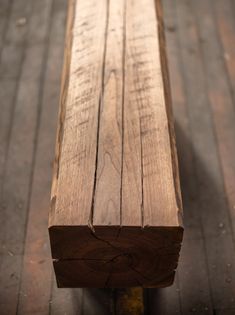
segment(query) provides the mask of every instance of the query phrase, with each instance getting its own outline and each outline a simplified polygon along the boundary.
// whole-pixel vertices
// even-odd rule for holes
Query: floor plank
[[[190,5],[190,1],[185,0],[178,3],[178,16],[179,34],[183,64],[183,71],[185,79],[185,86],[188,99],[189,117],[192,135],[192,141],[194,149],[194,161],[196,170],[197,190],[197,204],[200,211],[201,225],[205,246],[207,265],[213,304],[218,307],[225,308],[232,307],[233,303],[231,299],[234,291],[234,281],[233,277],[228,281],[226,280],[225,261],[234,261],[234,251],[227,205],[225,195],[215,133],[209,103],[209,97],[207,93],[206,84],[207,84],[204,71],[205,67],[202,58],[197,26],[193,14],[194,10]],[[223,252],[223,260],[218,257],[219,252]]]
[[[45,28],[44,37],[44,42],[38,44],[33,47],[28,41],[24,54],[23,63],[21,67],[18,87],[15,101],[15,105],[12,122],[13,123],[9,143],[7,160],[1,199],[5,206],[1,213],[4,223],[1,229],[1,249],[3,253],[1,262],[2,266],[0,274],[0,282],[6,284],[0,288],[1,304],[4,303],[5,306],[1,314],[14,314],[16,311],[19,292],[20,272],[21,268],[28,208],[29,197],[31,193],[32,175],[34,170],[35,146],[38,128],[38,118],[40,110],[40,103],[41,83],[43,78],[44,64],[45,57],[44,52],[47,45],[47,28]],[[39,14],[38,2],[34,2],[29,23],[29,34],[37,33],[37,29],[33,28],[35,16]],[[8,40],[12,40],[15,44],[19,45],[18,39],[15,28],[15,24],[10,24]],[[13,284],[9,287],[4,270],[6,263],[10,274],[15,279]],[[49,23],[51,6],[47,6],[45,0],[45,5],[41,7]],[[16,1],[16,11],[13,15],[15,18],[23,7],[22,1]],[[29,67],[34,66],[29,74]],[[14,257],[18,258],[13,262]],[[1,280],[2,276],[6,281]],[[27,6],[27,2],[23,4]]]
[[[53,10],[51,20],[51,31],[49,37],[49,47],[46,59],[46,66],[45,77],[43,81],[41,113],[36,152],[36,157],[33,177],[31,198],[30,202],[26,234],[20,291],[25,293],[19,296],[18,314],[34,313],[49,314],[51,294],[52,263],[50,257],[50,250],[47,229],[48,212],[50,200],[50,189],[52,174],[52,164],[54,152],[56,128],[57,122],[57,112],[59,100],[61,68],[62,67],[63,47],[64,37],[62,31],[64,28],[66,12],[66,3],[61,1],[56,1],[52,8]],[[58,41],[58,31],[62,35]],[[48,133],[55,136],[48,137]]]
[[[218,150],[220,157],[227,200],[229,207],[229,216],[231,221],[233,233],[234,235],[235,227],[235,211],[234,207],[235,203],[235,192],[234,188],[235,176],[235,166],[234,162],[235,148],[235,128],[234,124],[235,118],[235,113],[233,92],[230,88],[230,83],[233,83],[232,74],[228,76],[227,69],[233,71],[233,65],[228,66],[226,59],[223,58],[224,54],[228,53],[226,48],[221,45],[220,37],[223,42],[223,35],[219,36],[219,32],[216,28],[216,20],[213,14],[208,14],[211,12],[211,8],[206,2],[198,1],[196,6],[194,5],[197,16],[199,29],[201,38],[201,47],[203,54],[203,58],[205,66],[208,92],[214,124],[218,146]],[[233,33],[233,40],[231,40],[231,46],[235,42],[235,37]],[[232,17],[228,14],[228,20]],[[231,47],[231,54],[233,51],[232,46]],[[199,21],[199,13],[200,15],[200,24]],[[227,3],[223,5],[226,7]],[[222,6],[220,8],[222,12]],[[212,53],[216,51],[216,54]],[[235,49],[235,44],[233,48]]]
[[[215,17],[217,24],[215,25],[218,33],[219,38],[218,38],[223,48],[223,55],[221,56],[225,63],[228,76],[230,80],[229,86],[233,95],[233,102],[235,99],[235,16],[234,11],[235,13],[235,8],[234,1],[230,0],[226,0],[222,1],[216,0],[210,3],[212,7],[212,11]]]

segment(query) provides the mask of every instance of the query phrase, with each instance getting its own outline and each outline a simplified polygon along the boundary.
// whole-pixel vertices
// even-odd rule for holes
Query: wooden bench
[[[56,154],[49,221],[49,229],[53,261],[59,287],[129,287],[133,286],[154,287],[162,287],[172,284],[178,259],[183,232],[181,219],[182,210],[174,132],[171,108],[160,3],[153,0],[70,0],[69,7],[64,66]]]

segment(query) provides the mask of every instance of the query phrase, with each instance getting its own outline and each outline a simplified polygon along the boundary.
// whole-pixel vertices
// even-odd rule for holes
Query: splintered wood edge
[[[50,221],[55,208],[56,198],[57,181],[59,173],[59,166],[60,162],[61,148],[63,136],[63,132],[65,116],[65,109],[68,89],[71,58],[71,50],[73,39],[73,33],[72,31],[74,23],[75,14],[75,10],[76,0],[68,0],[67,19],[64,52],[64,57],[62,73],[61,82],[61,90],[59,104],[58,123],[56,139],[55,152],[55,156],[53,168],[52,186],[51,193],[51,204],[49,218],[49,224],[50,226]]]

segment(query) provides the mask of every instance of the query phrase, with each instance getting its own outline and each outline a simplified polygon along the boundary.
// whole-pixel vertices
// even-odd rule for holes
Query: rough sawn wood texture
[[[56,155],[49,226],[52,253],[58,286],[63,287],[126,287],[131,286],[158,287],[170,285],[173,281],[183,234],[181,215],[182,210],[169,90],[162,24],[160,3],[153,0],[141,0],[135,1],[117,0],[70,0],[69,7],[65,54]]]

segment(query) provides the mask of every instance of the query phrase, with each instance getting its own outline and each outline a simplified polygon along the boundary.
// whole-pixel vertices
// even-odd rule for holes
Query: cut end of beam
[[[92,230],[85,226],[51,226],[49,231],[55,270],[59,287],[131,287],[135,286],[150,287],[164,287],[172,284],[177,263],[183,231],[181,227],[147,227],[143,228],[137,227],[109,227],[97,226]]]

